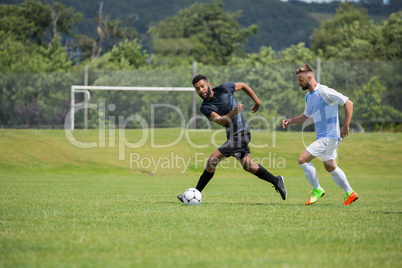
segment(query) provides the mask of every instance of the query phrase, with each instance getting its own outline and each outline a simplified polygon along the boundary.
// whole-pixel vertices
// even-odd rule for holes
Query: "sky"
[[[326,3],[331,2],[336,0],[299,0],[302,1],[309,3],[313,2],[320,3],[324,3],[324,2]],[[389,0],[383,0],[384,5],[385,4],[389,3]],[[359,0],[349,0],[347,1],[352,1],[356,2]],[[285,2],[288,0],[280,0]],[[344,0],[339,0],[342,1],[346,1]]]
[[[299,0],[302,1],[309,3],[313,2],[320,3],[327,2],[325,3],[331,2],[336,0]],[[285,2],[288,0],[281,0]],[[353,1],[357,2],[357,0],[351,0]],[[343,0],[341,1],[346,1],[344,0]],[[350,0],[348,0],[350,1],[352,1]]]

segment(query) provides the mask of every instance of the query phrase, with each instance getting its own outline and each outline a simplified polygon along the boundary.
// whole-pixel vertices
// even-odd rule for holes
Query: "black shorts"
[[[226,157],[234,156],[238,161],[239,160],[250,154],[250,149],[248,145],[251,140],[251,135],[250,131],[246,131],[238,132],[231,137],[220,147],[217,149]]]

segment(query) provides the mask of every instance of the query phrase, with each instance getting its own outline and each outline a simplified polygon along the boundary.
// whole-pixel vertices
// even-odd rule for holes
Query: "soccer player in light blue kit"
[[[283,128],[291,124],[304,122],[309,118],[313,118],[316,134],[316,140],[303,151],[299,157],[298,162],[300,166],[303,170],[307,179],[312,186],[313,190],[305,204],[309,205],[314,203],[326,193],[319,183],[316,170],[314,166],[311,162],[315,157],[320,157],[323,162],[325,168],[331,175],[336,184],[345,191],[346,195],[345,200],[343,205],[348,205],[357,200],[359,196],[351,187],[344,172],[337,166],[335,160],[337,156],[336,150],[342,139],[348,135],[349,131],[349,126],[353,112],[353,103],[345,96],[331,88],[320,84],[315,80],[313,70],[309,65],[305,64],[296,70],[297,78],[299,86],[304,90],[309,90],[305,98],[306,104],[304,113],[291,119],[285,119],[282,123]],[[339,128],[338,105],[344,106],[345,112],[345,117],[342,128]]]

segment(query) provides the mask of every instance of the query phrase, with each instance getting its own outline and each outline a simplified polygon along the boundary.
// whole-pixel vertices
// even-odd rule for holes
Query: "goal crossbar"
[[[111,90],[134,91],[193,91],[193,106],[195,108],[195,93],[194,88],[190,87],[140,87],[118,86],[95,86],[75,85],[71,85],[71,101],[70,118],[71,130],[74,130],[75,112],[75,106],[77,105],[75,102],[75,93],[84,93],[86,97],[84,103],[85,112],[87,112],[87,107],[86,105],[90,99],[91,95],[89,90]],[[193,112],[195,109],[193,108]]]

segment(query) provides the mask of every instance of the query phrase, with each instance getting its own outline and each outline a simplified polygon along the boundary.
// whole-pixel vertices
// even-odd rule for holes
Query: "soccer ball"
[[[202,199],[202,197],[201,192],[194,188],[188,188],[183,194],[183,203],[186,205],[198,205],[201,203]]]

